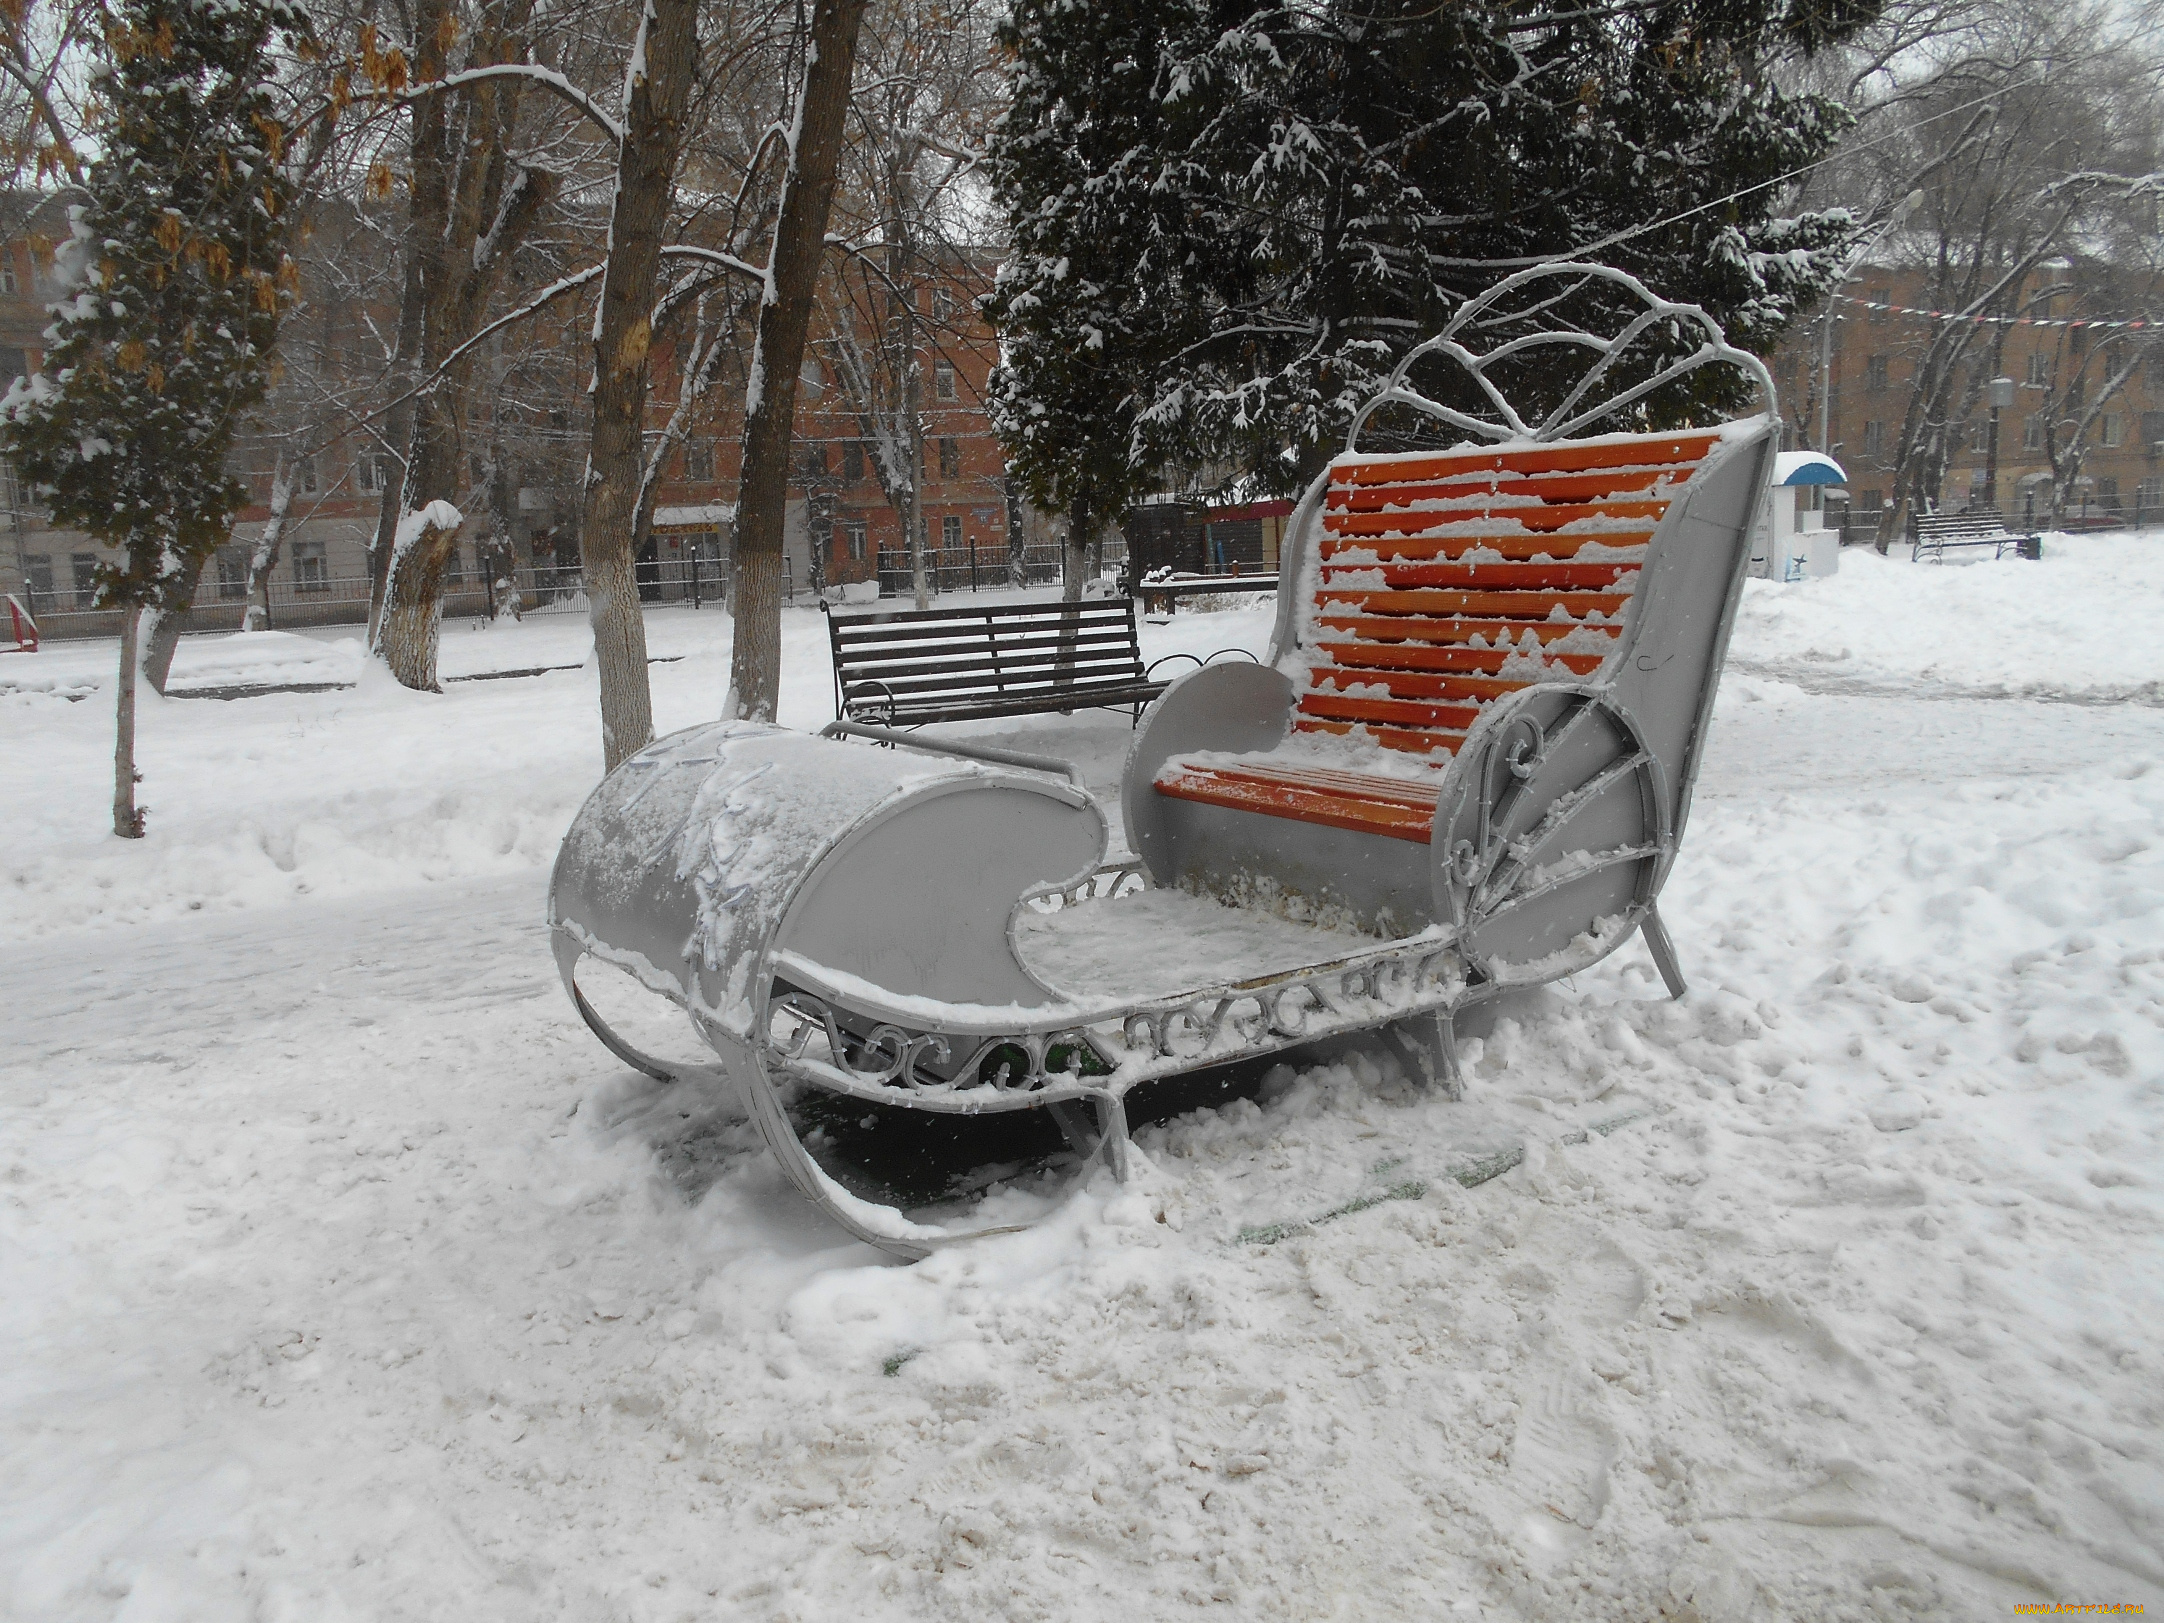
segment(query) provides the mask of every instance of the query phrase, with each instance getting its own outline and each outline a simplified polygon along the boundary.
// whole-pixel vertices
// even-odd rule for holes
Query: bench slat
[[[1332,470],[1332,484],[1367,485],[1442,478],[1449,474],[1482,471],[1507,471],[1525,474],[1569,472],[1612,467],[1647,467],[1699,461],[1720,441],[1718,432],[1688,432],[1660,441],[1637,439],[1628,443],[1562,442],[1522,450],[1458,452],[1348,459]]]
[[[1377,722],[1408,728],[1438,727],[1453,730],[1469,730],[1480,714],[1480,703],[1446,704],[1310,692],[1298,698],[1297,707],[1303,715],[1349,722]]]
[[[1491,643],[1505,635],[1517,643],[1529,632],[1543,645],[1575,634],[1600,633],[1615,636],[1620,628],[1607,625],[1568,624],[1542,619],[1521,621],[1496,618],[1426,618],[1411,616],[1372,616],[1340,614],[1318,616],[1318,625],[1333,631],[1352,633],[1362,639],[1387,644],[1401,642],[1465,644],[1477,636]]]
[[[1611,588],[1641,566],[1636,562],[1603,562],[1581,564],[1561,563],[1368,563],[1322,564],[1324,584],[1336,589],[1341,578],[1357,572],[1381,572],[1389,588],[1454,587],[1512,590],[1548,588]]]
[[[1332,511],[1370,512],[1430,499],[1458,499],[1489,493],[1520,499],[1537,497],[1544,501],[1580,502],[1653,490],[1664,482],[1679,483],[1696,467],[1696,463],[1633,469],[1604,469],[1586,473],[1545,475],[1504,480],[1492,474],[1475,474],[1469,477],[1386,485],[1332,486],[1325,504]]]
[[[1441,728],[1412,730],[1385,725],[1369,725],[1365,729],[1369,738],[1382,747],[1417,754],[1428,754],[1440,751],[1455,754],[1465,741],[1465,733]],[[1354,731],[1354,723],[1304,716],[1294,720],[1294,731],[1344,736]]]
[[[1575,618],[1586,615],[1609,616],[1621,611],[1631,594],[1624,592],[1529,591],[1503,592],[1335,588],[1327,585],[1316,593],[1318,608],[1367,610],[1375,614],[1417,616],[1428,619],[1474,614],[1498,619],[1547,621],[1558,607]]]
[[[1497,672],[1507,660],[1526,657],[1523,648],[1475,648],[1460,646],[1440,646],[1431,642],[1323,642],[1316,646],[1339,666],[1377,671],[1395,669],[1487,673]],[[1561,665],[1578,675],[1591,675],[1606,656],[1589,652],[1554,653],[1545,651],[1540,655],[1545,664]]]
[[[1429,844],[1437,799],[1432,793],[1422,800],[1389,794],[1379,788],[1351,788],[1323,782],[1303,781],[1297,773],[1271,774],[1219,768],[1198,770],[1175,761],[1157,776],[1153,787],[1169,796],[1362,832],[1379,833],[1416,843]],[[1391,779],[1362,779],[1363,785],[1388,785]]]
[[[1612,549],[1641,548],[1650,543],[1652,528],[1573,535],[1508,534],[1347,538],[1325,537],[1319,550],[1326,567],[1349,552],[1371,553],[1385,564],[1399,560],[1455,560],[1476,549],[1501,554],[1505,559],[1530,560],[1541,557],[1567,562],[1588,545]],[[1358,562],[1348,562],[1346,567],[1361,567]]]
[[[1310,672],[1310,686],[1341,690],[1353,686],[1382,685],[1391,697],[1457,699],[1487,702],[1532,685],[1529,681],[1495,677],[1441,674],[1419,671],[1348,669],[1337,666],[1317,666]]]
[[[1665,500],[1621,500],[1607,503],[1431,510],[1402,510],[1379,513],[1327,513],[1322,520],[1326,533],[1341,537],[1403,535],[1423,535],[1445,526],[1485,523],[1502,527],[1514,525],[1527,532],[1550,532],[1596,520],[1658,520],[1669,503]],[[1597,539],[1599,532],[1584,532],[1580,539]]]

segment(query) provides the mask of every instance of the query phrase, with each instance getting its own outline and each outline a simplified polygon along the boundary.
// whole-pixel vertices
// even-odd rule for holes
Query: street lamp
[[[1924,192],[1919,188],[1908,194],[1870,236],[1854,250],[1830,290],[1823,323],[1819,375],[1819,451],[1830,456],[1830,367],[1832,339],[1839,291],[1855,274],[1867,256],[1924,201]]]
[[[2001,411],[2014,403],[2016,386],[2013,378],[2001,376],[1992,379],[1987,387],[1990,409],[1985,486],[1985,506],[1996,514],[1998,510],[1996,491]]]

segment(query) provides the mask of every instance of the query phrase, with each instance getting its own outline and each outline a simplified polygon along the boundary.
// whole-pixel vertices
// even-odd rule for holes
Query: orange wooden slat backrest
[[[1300,731],[1347,734],[1359,729],[1384,746],[1447,760],[1487,704],[1538,680],[1583,677],[1598,669],[1619,633],[1652,533],[1720,436],[1691,432],[1432,454],[1345,457],[1333,466],[1320,528],[1314,590],[1301,643],[1315,653],[1293,724]]]

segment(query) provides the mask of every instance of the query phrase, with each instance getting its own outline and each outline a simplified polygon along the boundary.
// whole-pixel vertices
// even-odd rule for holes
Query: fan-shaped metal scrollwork
[[[1627,713],[1598,688],[1560,685],[1529,690],[1486,722],[1467,746],[1436,842],[1437,887],[1468,965],[1489,981],[1547,980],[1589,966],[1626,938],[1652,901],[1671,841],[1660,767]]]
[[[1348,433],[1346,452],[1356,451],[1361,432],[1377,412],[1394,405],[1406,407],[1478,439],[1552,441],[1577,436],[1705,365],[1734,365],[1757,386],[1769,415],[1777,410],[1773,379],[1759,358],[1728,344],[1718,324],[1698,305],[1665,301],[1626,272],[1593,263],[1560,262],[1515,273],[1462,305],[1440,333],[1413,348],[1396,366],[1384,388],[1362,408]],[[1556,362],[1572,349],[1586,352],[1586,371],[1538,421],[1526,421],[1490,374],[1537,361]],[[1487,414],[1468,412],[1429,397],[1407,381],[1414,364],[1433,354],[1455,360],[1469,376]],[[1617,330],[1606,336],[1572,324],[1572,313],[1594,293],[1608,293]]]

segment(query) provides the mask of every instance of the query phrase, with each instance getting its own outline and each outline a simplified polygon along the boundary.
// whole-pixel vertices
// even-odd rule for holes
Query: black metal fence
[[[980,547],[973,543],[960,548],[926,548],[927,585],[934,593],[972,592],[1059,582],[1064,576],[1064,549],[1055,542],[1026,547],[1016,559],[1005,545]],[[914,562],[908,550],[888,547],[879,552],[876,577],[882,597],[911,595],[914,590]]]
[[[2004,515],[2006,522],[2019,531],[2078,533],[2083,534],[2122,531],[2138,532],[2164,525],[2164,500],[2150,500],[2137,493],[2133,500],[2123,503],[2118,497],[2093,500],[2064,513],[2054,514],[2045,508],[2022,505]],[[1827,525],[1839,532],[1842,546],[1876,544],[1882,509],[1867,509],[1828,513]],[[1906,525],[1895,540],[1906,545]],[[1958,507],[1942,511],[1962,511]]]
[[[580,568],[541,566],[489,574],[470,571],[446,580],[442,611],[446,619],[485,619],[588,612]],[[319,577],[271,580],[266,611],[268,629],[290,630],[366,622],[370,591],[368,577]],[[635,577],[642,602],[702,608],[726,603],[729,561],[686,548],[682,555],[635,565]],[[88,591],[31,591],[25,599],[43,638],[54,641],[118,635],[122,621],[118,610],[90,608]],[[932,591],[940,593],[999,589],[1010,584],[1008,550],[1003,546],[929,549],[926,562]],[[248,606],[243,593],[207,580],[184,628],[193,634],[239,631]],[[908,553],[888,549],[875,562],[881,596],[909,595],[915,587]],[[1024,584],[1043,584],[1061,579],[1063,548],[1049,543],[1024,550]],[[796,601],[814,590],[797,570],[784,570],[784,601]]]

